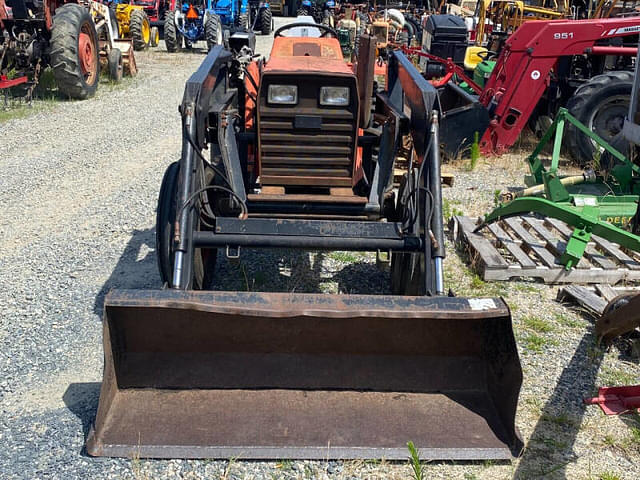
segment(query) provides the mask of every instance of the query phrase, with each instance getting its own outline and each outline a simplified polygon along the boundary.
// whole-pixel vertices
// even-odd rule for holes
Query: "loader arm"
[[[640,20],[637,16],[626,18],[596,19],[578,21],[568,20],[534,21],[525,22],[508,40],[480,97],[480,101],[489,111],[490,123],[481,140],[480,147],[484,154],[501,154],[510,148],[515,142],[550,82],[550,74],[555,68],[560,57],[590,53],[596,41],[625,36],[640,32]],[[618,49],[620,54],[631,54],[633,49]]]

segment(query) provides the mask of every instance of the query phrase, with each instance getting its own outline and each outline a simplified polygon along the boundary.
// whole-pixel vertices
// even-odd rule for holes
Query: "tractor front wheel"
[[[123,59],[121,50],[117,48],[113,48],[109,51],[108,58],[108,66],[110,77],[113,82],[117,83],[121,81],[123,77]]]
[[[271,33],[272,25],[272,11],[268,8],[263,8],[260,12],[260,26],[261,26],[260,30],[263,35],[268,35]]]
[[[394,295],[404,295],[421,296],[426,294],[425,280],[426,270],[425,254],[423,250],[416,252],[392,252],[391,261],[391,290]],[[408,234],[419,235],[424,239],[424,225],[425,221],[424,210],[424,196],[418,184],[418,169],[415,169],[409,177],[406,173],[402,178],[398,194],[396,213],[397,220],[408,224]],[[416,192],[418,192],[419,200],[415,206]]]
[[[617,134],[621,131],[628,109],[633,80],[633,72],[621,71],[614,71],[595,76],[579,87],[567,103],[567,108],[572,115],[603,139],[610,143]],[[599,148],[594,142],[570,123],[567,127],[566,137],[569,152],[575,161],[582,166],[592,163],[601,153]]]
[[[160,37],[159,30],[157,26],[153,26],[151,29],[151,38],[150,43],[151,47],[157,47],[159,43],[160,39]]]
[[[146,49],[150,45],[151,37],[151,30],[149,18],[143,9],[133,9],[130,18],[130,31],[133,42],[134,50],[138,51]]]
[[[172,284],[175,248],[174,250],[174,232],[175,226],[178,182],[180,166],[178,162],[174,162],[169,166],[164,175],[158,200],[156,222],[156,252],[159,270],[162,282]],[[194,250],[192,279],[189,288],[199,290],[210,288],[213,278],[217,254],[217,249],[198,249]],[[211,181],[213,177],[213,171],[200,168],[197,175],[198,184]],[[203,230],[207,228],[201,220],[196,218],[196,230]],[[208,199],[208,195],[205,191],[203,195]],[[198,208],[193,215],[198,215]]]
[[[182,46],[182,36],[178,31],[177,27],[175,23],[175,11],[167,11],[165,15],[164,30],[164,36],[166,47],[168,52],[175,52],[181,50]]]
[[[217,15],[212,15],[208,16],[205,26],[205,34],[207,45],[208,50],[211,50],[214,46],[223,44],[223,28],[220,19]]]
[[[77,4],[68,3],[58,8],[53,19],[49,54],[55,80],[60,92],[74,99],[83,99],[93,96],[98,86],[99,78],[99,70],[98,37],[92,17],[85,8]]]

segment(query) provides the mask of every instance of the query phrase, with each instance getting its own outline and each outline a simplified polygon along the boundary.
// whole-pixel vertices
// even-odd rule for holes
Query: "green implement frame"
[[[580,260],[592,235],[600,236],[631,250],[640,252],[640,237],[623,228],[635,223],[638,207],[638,180],[640,176],[640,168],[580,122],[562,107],[553,122],[527,160],[531,174],[524,179],[529,188],[510,196],[512,200],[502,203],[488,215],[476,231],[488,224],[503,218],[532,212],[561,220],[574,228],[560,261],[568,270],[574,267]],[[595,175],[591,170],[579,176],[565,177],[558,175],[558,169],[564,126],[568,121],[611,155],[613,165],[608,171],[606,176]],[[550,167],[546,168],[539,155],[553,137],[553,149]],[[582,193],[582,189],[600,192],[597,194]],[[581,188],[587,183],[592,184],[590,189]]]

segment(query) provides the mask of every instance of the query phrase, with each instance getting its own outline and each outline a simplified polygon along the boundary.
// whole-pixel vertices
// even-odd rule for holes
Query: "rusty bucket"
[[[509,459],[523,447],[513,422],[522,378],[508,307],[499,299],[226,292],[144,291],[112,291],[105,300],[104,325],[105,370],[96,421],[87,440],[88,453],[95,456],[131,456],[165,458],[230,458],[254,459],[309,458],[370,458],[407,459],[407,441],[413,441],[425,459]]]

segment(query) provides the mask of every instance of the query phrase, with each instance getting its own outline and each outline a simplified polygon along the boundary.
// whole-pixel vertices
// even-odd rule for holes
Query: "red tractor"
[[[50,64],[60,92],[72,98],[82,99],[92,96],[97,89],[100,71],[98,34],[92,16],[85,7],[76,3],[64,3],[60,0],[43,0],[42,2],[30,0],[0,0],[0,62],[0,89],[30,83],[35,87],[39,72],[46,66]],[[13,71],[18,73],[13,78],[9,78],[8,74]]]

